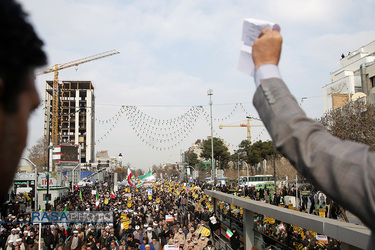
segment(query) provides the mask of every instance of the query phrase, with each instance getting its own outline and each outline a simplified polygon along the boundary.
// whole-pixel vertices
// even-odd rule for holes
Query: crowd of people
[[[36,224],[31,223],[30,213],[18,208],[26,201],[24,197],[18,196],[4,207],[8,216],[2,219],[0,238],[0,247],[5,250],[35,250],[41,245],[43,250],[49,250],[56,249],[60,250],[71,249],[101,250],[112,249],[120,250],[125,249],[151,249],[160,250],[166,245],[176,245],[181,249],[213,249],[211,229],[220,234],[219,221],[215,225],[211,223],[214,217],[209,199],[203,192],[199,186],[189,185],[171,182],[161,182],[148,184],[137,188],[133,186],[120,187],[116,193],[110,191],[113,184],[106,182],[100,182],[92,186],[82,187],[54,200],[49,206],[48,211],[108,211],[113,213],[113,223],[105,224],[96,224],[92,223],[78,224],[57,223],[43,224],[42,229]],[[203,226],[209,230],[209,234],[200,232]],[[97,190],[99,199],[97,204],[97,196],[92,194],[92,190]],[[128,219],[128,223],[124,225],[124,218]],[[41,230],[41,239],[39,239],[39,230]],[[167,216],[173,220],[166,220]]]
[[[293,208],[303,212],[313,214],[319,216],[329,217],[335,219],[340,219],[338,215],[346,219],[345,213],[339,205],[335,203],[322,193],[316,190],[310,185],[304,186],[300,192],[293,185],[289,187],[284,186],[276,192],[268,189],[257,189],[253,187],[236,187],[223,185],[214,189],[227,193],[231,193],[234,195],[252,199],[282,207],[289,208],[288,204],[284,201],[286,196],[296,197],[296,191],[299,198],[298,208]],[[327,237],[328,243],[323,243],[315,238],[316,232],[306,230],[283,222],[272,219],[260,214],[256,214],[254,218],[255,226],[256,230],[265,236],[263,240],[274,243],[277,242],[282,247],[289,247],[295,249],[329,249],[340,249],[340,242],[334,239]],[[242,230],[243,226],[243,214],[241,210],[227,203],[220,202],[217,211],[223,219],[231,220],[232,226]]]
[[[91,186],[81,187],[51,202],[47,210],[52,211],[107,211],[113,213],[113,223],[105,224],[86,223],[82,224],[73,224],[59,223],[43,224],[41,234],[43,239],[39,240],[39,226],[31,223],[30,212],[26,212],[26,205],[28,201],[25,196],[19,195],[5,205],[1,214],[8,214],[2,220],[0,236],[0,248],[8,250],[18,249],[22,250],[37,249],[40,243],[46,250],[57,249],[61,250],[70,249],[104,250],[109,249],[145,249],[149,247],[157,250],[161,249],[166,245],[173,245],[183,249],[213,249],[213,235],[221,237],[221,222],[213,211],[210,197],[204,194],[203,190],[212,188],[225,192],[234,192],[230,186],[219,186],[184,184],[177,182],[162,181],[155,183],[150,183],[138,188],[134,186],[120,186],[117,192],[113,193],[110,188],[114,185],[109,182],[101,182],[95,183]],[[326,249],[339,249],[339,242],[330,238],[330,245],[322,244],[313,237],[314,232],[303,230],[275,220],[269,220],[261,214],[254,217],[256,230],[278,242],[282,245],[298,249],[302,246],[308,249]],[[236,250],[243,248],[238,231],[242,232],[243,222],[242,210],[220,201],[217,208],[220,219],[224,220],[230,216],[233,222],[238,222],[235,227],[232,223],[233,235],[230,240],[231,247]],[[281,206],[280,201],[286,195],[295,195],[294,189],[283,188],[277,194],[267,190],[248,188],[237,188],[233,194]],[[202,226],[209,229],[210,233],[206,236],[201,230]],[[124,218],[128,219],[128,224],[124,224]],[[91,191],[96,190],[99,198]],[[174,220],[167,220],[167,215]]]

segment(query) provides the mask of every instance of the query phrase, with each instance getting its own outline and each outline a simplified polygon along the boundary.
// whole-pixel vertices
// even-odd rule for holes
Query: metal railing
[[[248,249],[256,244],[253,218],[253,213],[261,214],[279,221],[321,234],[338,240],[349,246],[354,246],[362,249],[366,248],[370,238],[371,231],[366,227],[351,224],[300,212],[248,199],[221,192],[209,190],[205,190],[205,194],[210,195],[213,201],[215,213],[217,210],[217,201],[222,201],[243,208],[243,220],[246,221],[243,232],[244,236],[245,248]],[[264,237],[259,235],[262,239]]]
[[[212,233],[213,243],[213,247],[214,245],[215,249],[220,250],[232,250],[231,246],[221,238],[221,236],[216,235],[218,234]]]

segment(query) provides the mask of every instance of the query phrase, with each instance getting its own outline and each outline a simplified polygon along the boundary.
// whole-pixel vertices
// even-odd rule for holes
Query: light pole
[[[214,161],[214,156],[213,139],[213,123],[212,108],[212,104],[213,104],[212,100],[213,90],[211,89],[209,89],[207,93],[210,97],[209,106],[210,104],[210,110],[211,128],[211,165],[212,169],[211,180],[215,181],[214,182],[214,185],[216,185],[216,179]]]
[[[26,158],[20,158],[26,161],[31,164],[34,168],[35,173],[34,188],[34,202],[35,210],[36,212],[38,208],[37,205],[37,185],[38,177],[37,177],[38,175],[37,166],[30,160]]]
[[[275,159],[276,161],[275,152],[275,147],[273,143],[273,161],[274,173],[273,173],[274,175],[274,179],[275,193],[277,193],[276,180],[276,170]]]
[[[120,154],[119,152],[119,164],[121,168],[122,166],[122,157],[123,157],[121,152]]]
[[[238,183],[238,187],[240,184],[240,175],[239,171],[240,167],[240,152],[238,148],[237,153],[238,159],[237,163],[238,167],[238,182],[237,180]],[[242,157],[242,154],[241,155]]]

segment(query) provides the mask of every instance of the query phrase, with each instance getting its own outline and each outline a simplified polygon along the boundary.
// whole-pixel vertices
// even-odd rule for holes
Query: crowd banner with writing
[[[210,237],[210,229],[207,228],[201,225],[197,230],[196,233],[204,235],[208,237],[209,235]]]
[[[174,219],[172,215],[166,215],[165,218],[166,222],[174,222]]]

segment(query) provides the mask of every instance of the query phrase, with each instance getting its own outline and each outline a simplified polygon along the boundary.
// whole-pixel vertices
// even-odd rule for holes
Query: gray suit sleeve
[[[310,182],[360,218],[374,233],[375,230],[375,153],[369,150],[369,146],[349,141],[343,141],[333,136],[319,123],[307,118],[305,114],[289,91],[282,79],[273,78],[262,81],[255,94],[253,103],[279,151],[288,158],[295,168],[307,178]]]

